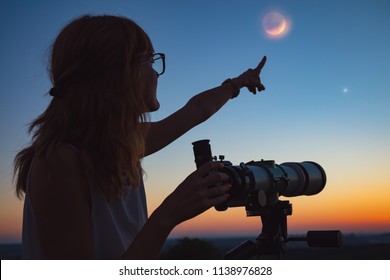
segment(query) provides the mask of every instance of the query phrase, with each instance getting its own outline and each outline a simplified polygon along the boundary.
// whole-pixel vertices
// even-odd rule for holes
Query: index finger
[[[268,57],[264,56],[263,57],[261,61],[258,65],[255,70],[258,70],[256,71],[260,72],[264,66],[266,62],[267,58]]]

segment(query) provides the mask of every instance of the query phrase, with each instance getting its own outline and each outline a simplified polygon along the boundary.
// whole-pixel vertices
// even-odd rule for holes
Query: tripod
[[[259,259],[264,255],[271,255],[276,256],[277,259],[282,259],[285,249],[285,244],[290,241],[306,241],[310,247],[342,247],[342,235],[339,230],[325,231],[309,231],[306,237],[289,238],[287,230],[287,215],[292,215],[292,205],[287,201],[282,201],[278,200],[275,204],[252,208],[250,206],[246,206],[247,216],[260,216],[263,225],[261,234],[256,239],[256,243],[248,240],[233,249],[225,254],[225,259],[251,259],[255,257]]]

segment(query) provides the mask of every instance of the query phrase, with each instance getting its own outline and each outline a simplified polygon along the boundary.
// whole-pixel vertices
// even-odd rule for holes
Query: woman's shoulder
[[[61,173],[63,171],[71,171],[76,169],[80,167],[81,157],[80,152],[75,148],[68,144],[62,143],[63,144],[58,144],[46,150],[44,153],[36,154],[33,159],[33,166],[35,170],[53,171],[57,173]]]
[[[35,155],[31,167],[29,179],[29,184],[32,191],[40,193],[45,192],[69,193],[69,195],[79,195],[84,196],[88,194],[88,182],[84,168],[81,153],[76,149],[70,145],[66,144],[58,144],[50,149],[44,154]]]

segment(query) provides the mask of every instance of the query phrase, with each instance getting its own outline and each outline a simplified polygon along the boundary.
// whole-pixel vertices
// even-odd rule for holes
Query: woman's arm
[[[228,175],[218,172],[211,172],[223,167],[222,163],[214,162],[208,162],[187,177],[163,202],[153,213],[132,243],[122,257],[124,259],[154,259],[158,258],[162,247],[171,230],[177,225],[202,213],[211,207],[218,205],[225,201],[229,197],[226,193],[232,186],[228,183],[222,183],[228,180]],[[218,185],[211,188],[209,188],[214,185]]]
[[[171,115],[161,121],[149,123],[146,139],[146,155],[152,154],[160,150],[171,143],[192,128],[206,120],[216,112],[232,97],[233,91],[232,87],[226,83],[225,85],[214,88],[201,93],[191,98],[186,105]]]
[[[255,69],[250,69],[245,72],[236,78],[232,79],[228,82],[224,83],[220,86],[214,88],[203,92],[191,98],[186,105],[171,115],[161,121],[149,123],[146,138],[146,156],[158,151],[166,146],[197,125],[205,121],[226,104],[228,100],[235,96],[237,91],[243,87],[247,87],[252,93],[256,94],[256,89],[260,91],[265,89],[261,83],[259,75],[266,61],[265,56]]]

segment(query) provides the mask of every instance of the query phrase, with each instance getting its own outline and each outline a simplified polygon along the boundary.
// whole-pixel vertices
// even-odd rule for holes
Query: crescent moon
[[[264,29],[265,35],[272,39],[279,39],[283,37],[289,32],[290,24],[290,20],[285,17],[285,16],[278,12],[270,12],[264,16],[262,24]]]
[[[286,29],[287,23],[285,19],[283,19],[280,24],[276,27],[272,29],[265,29],[266,33],[272,36],[277,36],[282,34]]]

